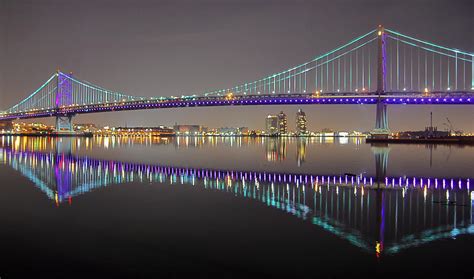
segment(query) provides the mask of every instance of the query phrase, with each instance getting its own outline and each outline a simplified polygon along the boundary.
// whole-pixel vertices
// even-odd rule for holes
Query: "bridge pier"
[[[391,133],[388,124],[388,119],[387,104],[385,103],[379,98],[376,105],[376,118],[375,129],[371,132],[372,138],[388,138],[389,134]]]
[[[69,115],[57,115],[56,118],[56,132],[74,132],[72,119],[73,115],[71,114],[67,114]]]

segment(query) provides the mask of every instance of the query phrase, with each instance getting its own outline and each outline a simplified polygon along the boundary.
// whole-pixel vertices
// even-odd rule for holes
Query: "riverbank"
[[[77,133],[73,132],[75,133],[6,133],[0,134],[0,136],[13,136],[32,137],[91,137],[95,136],[91,133]]]
[[[366,143],[387,143],[398,144],[396,143],[405,144],[451,144],[470,145],[474,145],[474,136],[451,136],[453,137],[435,138],[389,138],[385,139],[379,138],[366,138]]]

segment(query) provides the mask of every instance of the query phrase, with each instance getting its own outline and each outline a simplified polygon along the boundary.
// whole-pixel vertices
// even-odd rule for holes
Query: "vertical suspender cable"
[[[346,82],[347,78],[346,61],[347,56],[344,55],[343,58],[343,67],[344,71],[343,69],[344,81],[344,92],[347,92]]]
[[[340,75],[341,71],[340,64],[341,58],[339,58],[338,61],[338,90],[340,90],[341,86],[340,79]]]
[[[427,51],[425,51],[425,60],[424,58],[425,62],[424,60],[425,64],[425,87],[423,88],[427,88],[428,84],[427,86],[428,83],[427,78]]]
[[[371,91],[371,51],[369,48],[368,55],[368,91]]]
[[[307,90],[307,67],[305,64],[305,73],[304,88],[305,93]]]
[[[356,90],[358,90],[359,85],[358,74],[359,70],[358,63],[358,50],[355,50],[355,55],[356,59],[355,64],[356,70],[355,75],[356,73],[356,80],[355,87],[356,85]]]
[[[472,55],[471,58],[471,90],[474,90],[474,55]]]
[[[321,64],[321,74],[320,78],[321,84],[321,92],[324,88],[324,66],[325,65]]]
[[[334,59],[332,62],[332,89],[331,89],[334,93],[335,89],[335,77],[334,72],[335,68]]]
[[[326,88],[327,86],[326,91],[329,91],[329,55],[327,55],[326,58]]]
[[[465,60],[463,60],[463,87],[464,91],[466,88],[466,84],[465,79],[466,81],[466,77],[465,72],[466,74],[465,67],[466,69],[465,64]]]
[[[362,73],[361,71],[362,77],[362,89],[365,90],[365,67],[364,67],[365,65],[364,48],[361,49],[362,55]]]
[[[315,91],[319,90],[318,89],[318,70],[317,65],[318,63],[316,59],[315,63],[315,67],[314,65],[315,71]]]
[[[459,89],[458,88],[458,58],[457,60],[458,54],[456,50],[455,55],[455,90]]]
[[[396,80],[397,84],[396,86],[396,90],[399,89],[399,83],[400,85],[399,80],[399,42],[397,39],[396,44]]]
[[[350,60],[349,71],[349,88],[350,90],[348,91],[352,91],[353,87],[352,80],[352,52],[350,52],[349,55]]]
[[[413,49],[414,48],[410,47],[410,90],[413,91]]]
[[[448,56],[447,58],[447,85],[449,91],[450,88],[450,61]]]
[[[432,90],[434,90],[435,86],[435,76],[434,69],[435,65],[434,67],[435,63],[435,55],[433,51],[432,56],[432,68],[431,66],[432,72]]]
[[[421,87],[420,76],[420,50],[418,47],[418,68],[417,66],[418,74],[418,90],[419,92]]]
[[[440,90],[443,90],[443,82],[442,67],[442,62],[443,56],[439,56],[439,67],[440,69],[439,74]]]
[[[406,47],[403,43],[402,47],[403,59],[403,87],[405,90],[406,86]]]

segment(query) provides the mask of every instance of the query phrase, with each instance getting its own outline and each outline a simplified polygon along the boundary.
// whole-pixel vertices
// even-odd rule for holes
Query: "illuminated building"
[[[10,121],[0,121],[0,131],[11,131],[13,128],[13,123]]]
[[[248,127],[240,127],[239,130],[240,134],[243,135],[249,135],[250,133],[250,131]]]
[[[306,114],[300,109],[299,109],[296,115],[296,129],[297,135],[306,135],[307,133],[307,123]]]
[[[325,129],[322,129],[321,134],[322,137],[334,137],[335,133],[332,129],[327,128],[323,128]]]
[[[270,136],[278,135],[279,131],[279,120],[278,116],[274,115],[268,115],[266,118],[265,127],[265,131],[267,135],[272,135]]]
[[[208,131],[207,127],[206,127],[199,125],[181,125],[175,124],[173,127],[173,128],[177,135],[200,135],[205,133]]]
[[[282,135],[286,135],[288,132],[287,122],[287,118],[286,114],[282,111],[278,114],[278,118],[279,134]]]
[[[174,136],[175,134],[173,129],[162,126],[158,126],[160,127],[118,127],[114,129],[117,133],[117,135],[136,136]]]
[[[18,123],[13,123],[13,129],[10,131],[15,134],[40,134],[51,133],[54,131],[54,127],[48,126],[44,124],[40,123],[30,123],[20,122]]]
[[[224,127],[217,129],[217,133],[221,135],[236,135],[240,134],[238,128],[230,127]]]
[[[83,124],[74,124],[74,130],[77,131],[96,131],[98,130],[95,124],[90,123],[87,123]]]

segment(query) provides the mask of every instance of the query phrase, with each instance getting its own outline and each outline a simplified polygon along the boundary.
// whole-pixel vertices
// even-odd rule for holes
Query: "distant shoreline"
[[[451,136],[453,137],[435,138],[392,138],[384,139],[378,138],[380,139],[372,138],[366,138],[366,143],[391,143],[395,144],[399,143],[406,144],[453,144],[474,145],[474,136]]]

